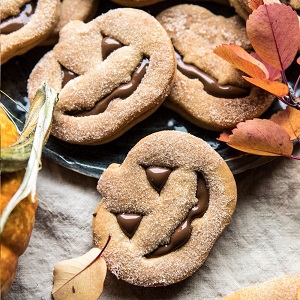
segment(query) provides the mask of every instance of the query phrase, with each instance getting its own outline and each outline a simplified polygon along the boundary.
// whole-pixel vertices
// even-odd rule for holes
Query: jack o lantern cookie
[[[97,0],[62,0],[60,6],[60,15],[58,23],[54,29],[51,33],[43,43],[43,45],[48,45],[55,44],[58,39],[58,34],[62,27],[72,20],[80,20],[86,22],[91,20],[96,14],[99,1]]]
[[[259,285],[247,287],[239,290],[233,293],[222,298],[222,300],[284,300],[299,300],[300,292],[300,274],[295,274],[293,275],[288,275],[277,278]]]
[[[112,239],[103,254],[107,263],[109,270],[119,278],[133,284],[143,286],[160,286],[169,285],[180,281],[192,275],[204,262],[219,235],[230,221],[236,205],[236,186],[234,178],[225,161],[204,141],[188,133],[177,131],[160,131],[147,136],[138,142],[130,151],[122,164],[111,164],[102,175],[98,183],[98,190],[103,197],[95,211],[93,223],[94,239],[96,245],[103,247],[110,233]]]
[[[168,33],[173,43],[176,52],[177,62],[177,70],[173,89],[164,104],[169,108],[175,111],[197,126],[210,130],[218,131],[234,127],[237,123],[260,116],[271,104],[276,97],[248,83],[242,79],[242,73],[227,62],[212,52],[217,45],[231,43],[239,45],[245,49],[252,49],[246,34],[245,26],[238,16],[227,18],[215,15],[206,9],[196,5],[183,4],[169,8],[160,13],[157,18]]]
[[[152,114],[162,103],[171,90],[176,68],[176,62],[172,44],[164,29],[154,17],[143,11],[131,8],[120,8],[107,12],[86,24],[80,21],[70,21],[60,32],[59,43],[38,62],[31,74],[28,83],[28,89],[29,99],[33,98],[35,92],[41,81],[45,81],[59,92],[60,98],[55,108],[52,129],[52,134],[58,138],[70,143],[92,145],[106,143],[118,137],[137,123]]]
[[[1,33],[1,65],[13,57],[25,53],[39,44],[47,38],[47,37],[56,25],[58,21],[59,13],[59,7],[60,3],[59,0],[2,0],[0,5],[1,19],[1,23],[0,27]]]
[[[165,0],[111,0],[114,2],[118,4],[123,6],[134,7],[139,7],[148,6]]]

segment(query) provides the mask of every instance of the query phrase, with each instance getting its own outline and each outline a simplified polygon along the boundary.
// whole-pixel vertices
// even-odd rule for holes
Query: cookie
[[[276,97],[246,82],[242,77],[242,73],[220,57],[212,52],[218,45],[231,43],[239,45],[245,49],[250,50],[251,46],[246,34],[244,22],[237,16],[227,18],[215,15],[206,9],[197,5],[184,4],[169,8],[160,13],[157,18],[169,35],[175,48],[177,59],[177,69],[173,89],[164,104],[197,126],[210,130],[218,131],[234,127],[239,122],[257,117],[267,110]]]
[[[139,7],[148,6],[162,1],[164,0],[112,0],[113,2],[123,6],[134,7]]]
[[[54,29],[51,33],[43,43],[43,45],[52,45],[58,42],[58,34],[62,27],[66,25],[69,21],[74,20],[80,20],[84,22],[90,21],[97,13],[97,9],[99,2],[98,0],[62,0],[60,4],[60,15],[58,23]]]
[[[222,298],[222,300],[284,300],[299,300],[300,290],[300,275],[289,275],[274,279],[268,282],[255,286],[248,287],[237,291],[233,293]]]
[[[56,25],[58,21],[59,13],[59,7],[60,3],[59,0],[40,0],[36,1],[24,0],[2,0],[0,5],[1,19],[1,65],[13,57],[25,53],[39,44],[47,38],[47,37]]]
[[[219,235],[230,221],[235,208],[236,200],[236,187],[233,175],[224,161],[206,142],[188,133],[177,131],[162,131],[151,134],[139,141],[130,151],[122,164],[111,164],[102,175],[98,182],[98,190],[103,197],[94,213],[93,227],[95,244],[102,248],[110,234],[112,239],[103,254],[109,270],[119,278],[133,284],[143,286],[164,286],[178,282],[192,275],[204,262]]]
[[[59,43],[39,61],[29,77],[28,88],[29,99],[33,98],[35,92],[41,81],[47,81],[50,86],[60,93],[60,99],[55,107],[52,134],[58,138],[70,143],[92,145],[106,143],[118,137],[133,126],[153,113],[162,103],[171,90],[176,69],[176,62],[171,41],[163,28],[153,16],[141,10],[130,8],[120,8],[107,12],[86,24],[80,21],[70,21],[60,32]]]

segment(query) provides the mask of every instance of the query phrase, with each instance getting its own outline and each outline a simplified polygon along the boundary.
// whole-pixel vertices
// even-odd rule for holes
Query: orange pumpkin
[[[13,281],[14,280],[17,266],[18,258],[26,249],[28,245],[33,227],[37,205],[37,201],[32,201],[30,194],[18,204],[11,213],[3,229],[0,242],[1,248],[0,280],[1,288],[1,300],[6,296]],[[16,192],[21,184],[24,176],[25,170],[1,174],[1,191],[0,214],[2,214],[9,201]],[[18,137],[18,131],[15,125],[8,117],[2,108],[0,108],[1,128],[1,148],[6,147],[15,142]]]

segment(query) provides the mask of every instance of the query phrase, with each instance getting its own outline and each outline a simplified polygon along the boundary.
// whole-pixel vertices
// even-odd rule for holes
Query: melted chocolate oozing
[[[68,114],[78,117],[96,115],[105,111],[111,101],[117,98],[124,99],[130,96],[137,88],[140,83],[146,72],[147,67],[149,64],[149,60],[146,58],[144,58],[136,69],[134,73],[132,74],[132,78],[130,82],[121,85],[113,91],[108,95],[96,103],[94,107],[90,110],[68,112]]]
[[[172,171],[170,168],[159,167],[151,166],[147,168],[146,169],[146,174],[147,178],[150,183],[154,188],[156,191],[160,192]]]
[[[78,117],[96,115],[105,111],[111,101],[117,98],[125,99],[131,95],[137,88],[140,83],[146,72],[147,67],[149,64],[149,58],[144,58],[134,72],[131,77],[132,78],[130,82],[121,85],[114,90],[108,95],[97,102],[93,108],[89,110],[70,111],[66,114]],[[110,37],[104,37],[102,40],[102,56],[104,61],[113,51],[120,48],[124,46],[120,42]]]
[[[102,57],[104,61],[113,51],[114,51],[124,46],[120,43],[120,42],[113,38],[109,37],[104,37],[102,40],[101,48],[102,52]]]
[[[131,214],[121,213],[117,215],[117,221],[120,227],[124,233],[127,237],[132,238],[141,221],[143,216],[138,214]]]
[[[202,82],[204,86],[204,90],[209,94],[216,97],[225,98],[241,98],[249,95],[249,90],[235,86],[231,85],[220,85],[216,80],[193,65],[184,63],[182,59],[181,55],[176,52],[175,53],[177,61],[177,67],[179,71],[189,78],[194,79],[198,79]]]
[[[77,77],[78,75],[62,66],[62,88],[71,80]]]
[[[145,257],[152,258],[159,257],[163,255],[167,254],[177,249],[185,244],[189,239],[191,235],[192,229],[191,224],[194,219],[202,217],[206,211],[208,207],[209,199],[209,193],[206,187],[205,181],[202,175],[199,174],[198,176],[196,198],[197,196],[198,202],[189,212],[186,219],[183,222],[175,231],[171,236],[170,243],[166,245],[160,246],[150,254]]]
[[[0,27],[1,34],[8,34],[18,30],[28,23],[32,17],[35,11],[37,5],[36,2],[38,1],[30,1],[30,2],[26,4],[22,7],[19,15],[10,17],[2,21]]]

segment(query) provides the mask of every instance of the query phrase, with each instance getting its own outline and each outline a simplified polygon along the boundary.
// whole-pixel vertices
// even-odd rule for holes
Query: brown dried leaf
[[[237,149],[241,151],[256,155],[271,156],[288,156],[292,155],[293,148],[293,144],[290,140],[289,134],[279,125],[269,120],[263,119],[253,119],[238,124],[236,128],[232,130],[232,134],[227,138],[226,133],[225,136],[220,135],[218,140],[226,142],[230,147]]]
[[[94,248],[82,256],[68,260],[63,261],[55,265],[54,272],[54,283],[52,291],[52,294],[55,300],[66,300],[70,299],[75,300],[90,299],[88,300],[98,299],[103,290],[103,286],[107,269],[105,260],[100,256],[101,252],[100,248]]]
[[[287,131],[290,136],[290,140],[294,140],[300,137],[300,111],[296,109],[289,106],[284,110],[280,111],[276,114],[273,115],[270,120],[276,123],[282,127]]]

